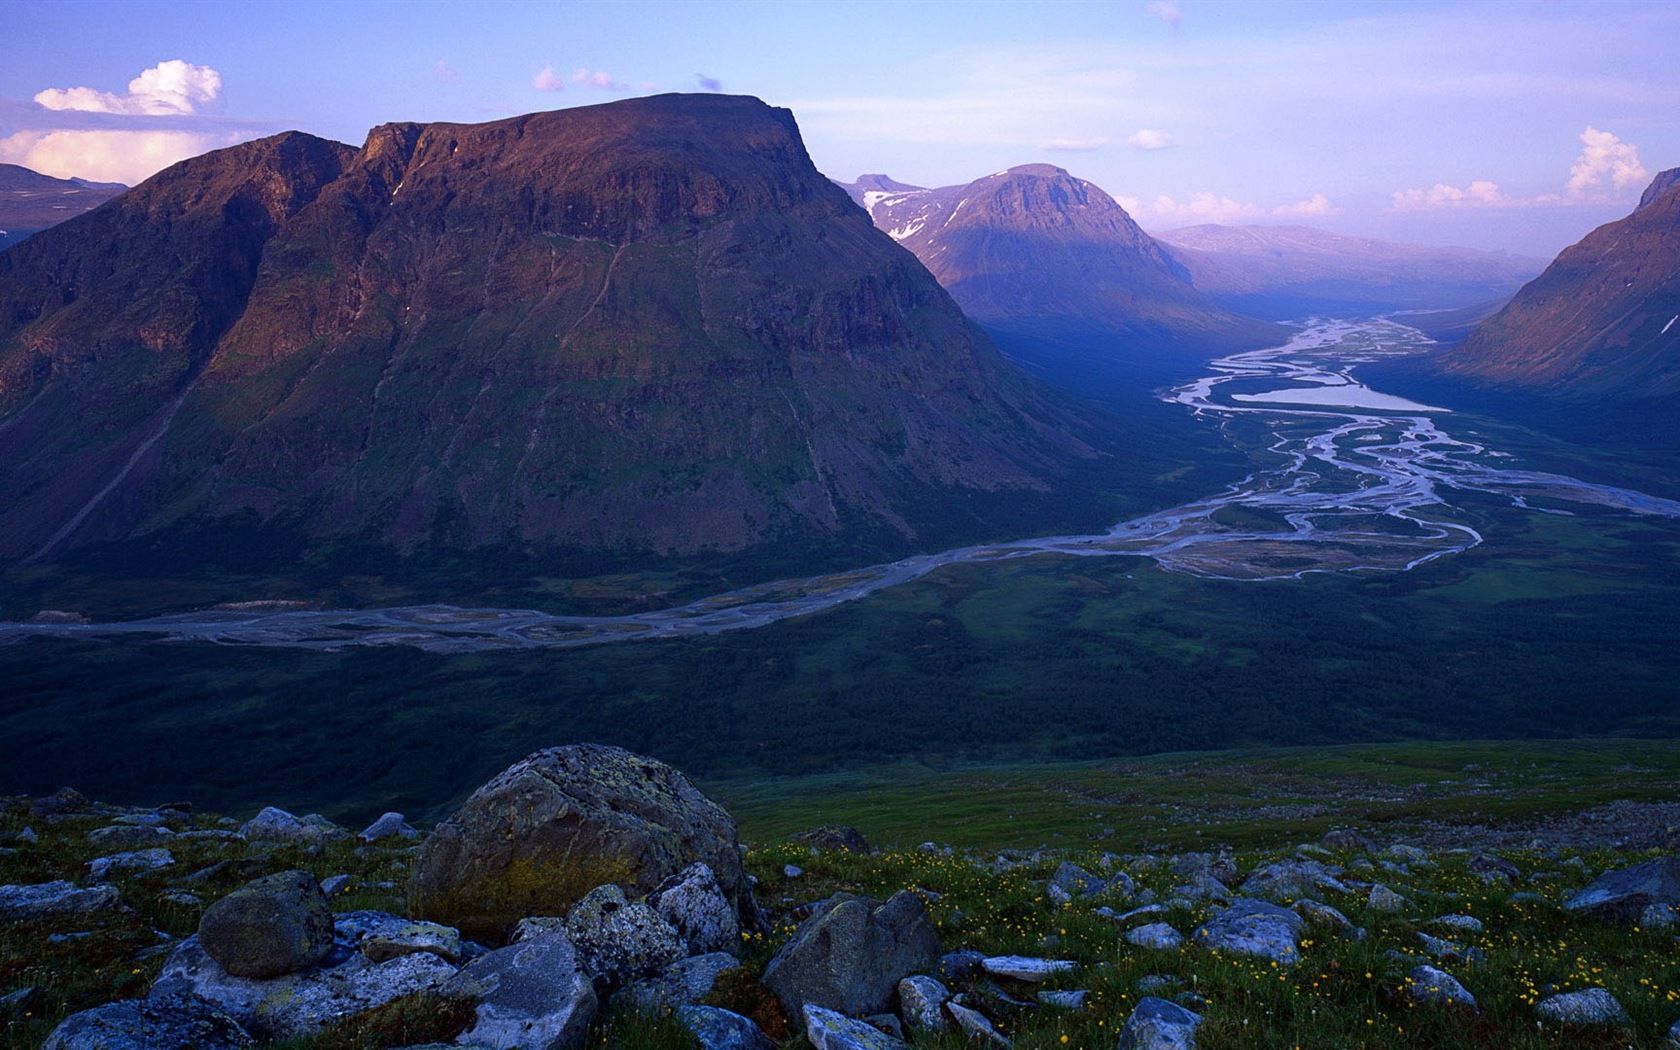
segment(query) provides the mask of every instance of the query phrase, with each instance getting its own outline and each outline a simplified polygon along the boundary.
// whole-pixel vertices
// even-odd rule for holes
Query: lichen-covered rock
[[[689,1005],[676,1008],[675,1017],[694,1034],[701,1050],[774,1050],[774,1046],[753,1021],[741,1015],[716,1007]]]
[[[1129,943],[1139,947],[1166,950],[1182,947],[1185,939],[1181,933],[1169,924],[1163,923],[1152,923],[1126,931],[1123,937]]]
[[[41,1045],[41,1050],[247,1050],[254,1045],[250,1036],[238,1022],[202,999],[187,994],[140,1000],[122,1000],[73,1014],[60,1023]]]
[[[80,888],[65,879],[46,883],[0,886],[0,919],[14,922],[31,921],[120,909],[122,905],[117,889],[108,885]]]
[[[901,1019],[912,1032],[943,1032],[947,1026],[942,1006],[951,999],[951,992],[938,980],[926,975],[913,975],[900,981],[898,985]]]
[[[628,984],[618,995],[643,1009],[697,1004],[710,992],[719,976],[742,965],[739,959],[724,952],[714,952],[679,960],[658,975]]]
[[[1254,870],[1241,884],[1240,889],[1251,896],[1277,900],[1291,900],[1308,897],[1328,891],[1340,894],[1352,892],[1340,879],[1336,873],[1318,861],[1284,860],[1262,866]]]
[[[1403,896],[1382,883],[1374,883],[1371,887],[1367,901],[1367,907],[1374,911],[1385,912],[1397,912],[1403,910],[1407,907],[1407,901]]]
[[[1303,919],[1293,911],[1265,902],[1245,898],[1234,900],[1229,907],[1215,912],[1193,935],[1193,940],[1202,947],[1258,956],[1275,961],[1281,965],[1290,965],[1299,959],[1299,935],[1305,924]]]
[[[1140,1000],[1128,1018],[1119,1036],[1117,1050],[1190,1050],[1194,1045],[1194,1032],[1202,1019],[1196,1014],[1169,1001],[1151,996]]]
[[[1680,857],[1666,856],[1625,868],[1604,872],[1591,883],[1564,902],[1564,910],[1585,914],[1607,921],[1628,924],[1639,923],[1645,909],[1652,904],[1680,905]]]
[[[1473,995],[1453,976],[1433,966],[1419,965],[1411,970],[1401,991],[1404,997],[1416,1003],[1436,1005],[1463,1006],[1475,1009],[1477,1004]]]
[[[611,882],[633,896],[643,896],[696,861],[709,865],[722,892],[741,913],[748,896],[733,819],[671,766],[615,747],[587,744],[547,749],[526,757],[473,793],[456,814],[438,826],[417,855],[409,889],[410,914],[458,928],[468,938],[491,944],[503,944],[519,919],[527,916],[564,914],[591,889]]]
[[[302,970],[324,959],[333,947],[333,916],[315,878],[306,872],[295,869],[255,880],[210,905],[201,918],[197,934],[206,951],[231,976],[251,978],[270,978]]]
[[[883,904],[850,894],[838,894],[799,927],[786,945],[774,956],[764,971],[763,982],[778,998],[789,1017],[803,1016],[800,1010],[808,1004],[856,1016],[886,1011],[899,981],[909,975],[930,970],[940,954],[937,935],[919,897],[902,890]]]
[[[591,977],[582,969],[576,951],[565,933],[556,931],[537,935],[476,958],[443,986],[444,994],[478,999],[475,1025],[457,1038],[460,1044],[520,1048],[524,1050],[566,1050],[581,1042],[598,1006]]]
[[[814,1050],[909,1050],[905,1043],[875,1028],[863,1021],[850,1018],[836,1011],[810,1004],[804,1007],[801,1015],[805,1022],[805,1033]]]
[[[617,984],[658,973],[687,954],[686,945],[676,929],[645,903],[629,901],[620,886],[607,884],[593,890],[575,905],[567,915],[565,929],[577,951],[583,968],[593,976]]]
[[[685,942],[689,954],[734,950],[739,944],[740,924],[735,907],[718,885],[714,874],[706,864],[697,862],[660,884],[647,898],[647,903],[678,932]]]
[[[863,854],[871,853],[872,849],[866,839],[856,828],[842,825],[829,825],[792,835],[790,842],[814,848],[832,850],[836,849]]]
[[[1620,1003],[1603,987],[1593,987],[1577,991],[1555,995],[1535,1003],[1535,1015],[1543,1021],[1582,1027],[1607,1026],[1627,1026],[1632,1024],[1632,1020]]]
[[[174,832],[167,828],[159,826],[131,825],[112,825],[89,832],[88,838],[91,843],[107,848],[143,848],[154,847],[171,842],[176,837]]]
[[[398,838],[412,840],[419,838],[419,831],[406,823],[403,813],[393,812],[386,812],[361,832],[358,837],[364,842],[373,843],[389,838]]]
[[[103,879],[114,871],[141,871],[170,866],[176,863],[174,856],[167,849],[156,847],[147,849],[125,852],[97,858],[87,862],[90,878]]]
[[[253,841],[260,840],[311,843],[323,841],[328,837],[327,830],[315,824],[306,822],[287,811],[274,807],[266,807],[240,828],[240,834]]]
[[[1294,902],[1290,907],[1310,925],[1316,928],[1327,930],[1359,940],[1364,934],[1337,908],[1309,898],[1304,898]]]
[[[463,945],[457,930],[434,923],[399,921],[362,939],[358,947],[366,957],[375,962],[381,962],[404,955],[422,952],[433,954],[446,961],[459,964],[463,955]]]

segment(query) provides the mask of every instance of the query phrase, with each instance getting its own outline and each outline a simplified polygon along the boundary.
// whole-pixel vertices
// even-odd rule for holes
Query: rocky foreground
[[[1565,849],[1426,849],[1345,830],[1278,852],[1157,855],[960,854],[931,842],[911,851],[875,852],[855,829],[823,828],[776,847],[742,850],[731,817],[670,766],[614,748],[581,744],[534,753],[488,783],[427,836],[390,813],[360,832],[269,808],[245,823],[195,814],[185,803],[136,810],[95,804],[73,792],[4,801],[0,823],[0,1007],[6,1046],[54,1048],[415,1047],[811,1047],[827,1050],[978,1045],[1034,1047],[1413,1046],[1680,1046],[1680,856]]]

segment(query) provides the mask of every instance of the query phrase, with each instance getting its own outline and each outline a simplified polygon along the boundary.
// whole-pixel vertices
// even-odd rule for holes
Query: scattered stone
[[[1642,912],[1639,923],[1641,928],[1653,930],[1670,928],[1680,921],[1680,912],[1672,905],[1661,903],[1654,903],[1646,906]]]
[[[730,950],[736,947],[740,936],[740,924],[735,908],[718,885],[715,876],[708,865],[697,862],[661,883],[647,898],[647,903],[684,938],[688,955]]]
[[[1107,881],[1070,862],[1063,861],[1058,867],[1049,882],[1048,889],[1052,891],[1060,890],[1063,895],[1069,899],[1098,894],[1107,888]]]
[[[1403,844],[1393,844],[1386,852],[1404,863],[1415,864],[1429,862],[1428,854],[1422,849],[1414,846]]]
[[[1157,903],[1150,903],[1118,915],[1111,914],[1106,916],[1121,924],[1137,918],[1156,916],[1168,914],[1172,909],[1165,904]]]
[[[941,1032],[946,1030],[947,1025],[942,1008],[951,997],[951,993],[945,985],[930,976],[914,975],[899,981],[898,988],[901,1016],[908,1028],[915,1032]]]
[[[1039,982],[1059,973],[1072,971],[1078,967],[1076,962],[1065,960],[1055,960],[1011,955],[987,957],[982,960],[982,968],[988,974],[1030,982]]]
[[[948,984],[959,986],[965,986],[983,973],[984,953],[972,950],[959,950],[941,956],[938,962],[937,971],[940,980]]]
[[[1680,1050],[1680,1020],[1677,1020],[1670,1028],[1665,1039],[1664,1050]]]
[[[802,1016],[801,1009],[809,1003],[855,1016],[886,1011],[898,982],[911,974],[929,971],[939,954],[937,935],[918,896],[901,890],[882,905],[863,897],[839,893],[799,927],[789,941],[766,966],[762,983],[777,996],[789,1016]]]
[[[1515,865],[1497,856],[1486,853],[1477,853],[1467,863],[1467,869],[1471,872],[1483,877],[1485,881],[1492,881],[1487,877],[1502,878],[1514,881],[1521,877],[1521,872]]]
[[[1182,987],[1183,982],[1181,978],[1172,975],[1150,974],[1138,979],[1134,986],[1139,995],[1148,996],[1162,994],[1170,994]]]
[[[0,918],[15,922],[81,915],[100,911],[121,909],[122,905],[116,887],[101,885],[82,889],[65,879],[41,884],[0,886]]]
[[[201,829],[178,832],[173,840],[177,842],[194,841],[239,842],[246,841],[243,835],[235,831],[223,829]]]
[[[1542,895],[1526,891],[1519,891],[1510,894],[1507,898],[1507,903],[1513,905],[1544,905],[1548,903]]]
[[[907,1050],[906,1044],[862,1021],[852,1019],[839,1012],[808,1003],[801,1012],[805,1022],[805,1033],[814,1050]]]
[[[324,879],[320,884],[323,894],[330,899],[342,893],[350,886],[352,879],[349,874],[337,874]]]
[[[629,901],[618,885],[610,883],[598,887],[582,898],[568,913],[565,927],[585,970],[595,977],[619,984],[658,973],[688,953],[685,942],[676,929],[647,904]]]
[[[868,1016],[862,1020],[878,1030],[896,1039],[903,1040],[905,1036],[904,1027],[897,1016],[891,1013],[882,1013]]]
[[[562,914],[596,886],[615,882],[632,896],[642,896],[698,860],[709,865],[722,892],[745,918],[750,900],[733,819],[672,766],[614,747],[581,743],[532,753],[480,788],[427,838],[417,855],[409,887],[410,915],[459,928],[464,936],[483,943],[502,944],[522,916]]]
[[[1536,1016],[1544,1021],[1581,1027],[1600,1026],[1630,1026],[1633,1022],[1620,1003],[1603,987],[1591,987],[1583,990],[1555,995],[1539,1001],[1534,1008]]]
[[[86,862],[92,879],[104,879],[113,871],[135,871],[152,870],[173,865],[176,861],[170,851],[159,846],[137,851],[125,852],[98,858]]]
[[[1329,930],[1338,934],[1362,940],[1362,932],[1337,908],[1308,898],[1295,901],[1291,908],[1310,925],[1316,928]]]
[[[991,1021],[982,1014],[953,1000],[945,1003],[945,1009],[970,1042],[1000,1047],[1009,1047],[1013,1044],[998,1031]]]
[[[565,931],[565,917],[541,916],[534,916],[521,919],[516,925],[508,943],[516,943],[534,936],[555,931]]]
[[[622,997],[644,1009],[696,1004],[708,994],[721,974],[740,967],[741,963],[735,956],[721,952],[713,952],[677,961],[660,974],[628,985],[619,993]]]
[[[1243,898],[1233,901],[1229,907],[1215,912],[1193,935],[1193,940],[1202,947],[1260,956],[1288,966],[1299,959],[1299,934],[1305,924],[1303,919],[1293,911],[1266,902]]]
[[[677,1019],[694,1034],[701,1050],[774,1050],[774,1045],[753,1021],[741,1015],[716,1007],[692,1005],[678,1007],[675,1012]]]
[[[1646,907],[1652,904],[1680,905],[1680,857],[1666,856],[1625,868],[1605,872],[1562,904],[1565,910],[1589,915],[1605,921],[1632,924],[1639,922]]]
[[[1357,851],[1369,851],[1375,847],[1372,841],[1359,832],[1349,829],[1333,829],[1320,838],[1320,843],[1325,847],[1332,850]]]
[[[1194,1045],[1194,1032],[1202,1019],[1196,1014],[1171,1002],[1155,997],[1144,997],[1137,1005],[1128,1018],[1119,1036],[1117,1050],[1190,1050]]]
[[[1123,937],[1127,942],[1140,947],[1164,950],[1180,948],[1186,940],[1181,933],[1169,924],[1163,923],[1153,923],[1126,931]]]
[[[202,898],[189,891],[176,889],[167,891],[159,895],[159,900],[171,904],[182,907],[195,907],[203,904]]]
[[[1444,963],[1462,962],[1471,965],[1480,965],[1485,962],[1485,953],[1479,948],[1466,946],[1435,937],[1420,931],[1416,934],[1424,948],[1439,962]]]
[[[253,818],[242,826],[239,833],[248,840],[311,843],[319,842],[327,837],[324,829],[307,822],[284,810],[274,807],[265,807]]]
[[[333,947],[333,916],[317,883],[309,873],[295,869],[255,880],[210,905],[201,918],[197,935],[205,951],[231,976],[249,978],[270,978],[297,972],[324,959]]]
[[[856,828],[842,825],[830,825],[817,828],[791,836],[791,842],[819,849],[842,850],[862,854],[868,854],[874,852],[865,838]]]
[[[788,864],[783,867],[782,872],[783,876],[788,879],[796,879],[803,876],[804,870],[799,866],[792,864]]]
[[[30,803],[28,812],[31,817],[40,817],[86,815],[94,813],[96,808],[92,802],[73,788],[64,787],[50,795],[34,799]]]
[[[200,999],[187,995],[113,1002],[69,1016],[55,1028],[41,1045],[41,1050],[169,1050],[176,1047],[197,1050],[246,1050],[254,1045],[252,1038],[237,1021]]]
[[[1338,878],[1336,872],[1317,861],[1293,860],[1281,860],[1255,869],[1241,884],[1240,890],[1250,896],[1279,900],[1308,897],[1328,891],[1340,894],[1352,893],[1351,889]]]
[[[1187,902],[1193,902],[1210,900],[1228,902],[1233,899],[1233,895],[1225,883],[1206,874],[1198,874],[1191,883],[1174,887],[1170,891],[1173,899],[1181,899]]]
[[[1480,920],[1468,915],[1458,914],[1448,914],[1431,919],[1431,924],[1462,932],[1475,933],[1482,933],[1485,925]]]
[[[144,848],[170,842],[175,838],[175,833],[165,827],[137,825],[111,825],[93,830],[88,835],[89,842],[106,848],[135,847]]]
[[[434,923],[409,921],[392,917],[395,921],[385,928],[362,939],[358,947],[363,955],[376,963],[418,952],[426,952],[458,965],[463,959],[463,946],[458,931]]]
[[[1045,1005],[1060,1009],[1078,1010],[1083,1008],[1089,995],[1088,990],[1065,990],[1061,991],[1040,991],[1037,995],[1037,999]]]
[[[408,841],[420,838],[418,830],[407,824],[403,814],[396,812],[386,812],[360,833],[358,837],[365,843],[374,843],[389,838],[400,838]]]
[[[26,1005],[34,999],[38,989],[33,986],[25,986],[0,997],[0,1015],[21,1013]]]
[[[1385,912],[1397,912],[1407,908],[1407,902],[1405,898],[1387,886],[1381,883],[1374,883],[1371,888],[1367,902],[1367,907],[1374,911]]]
[[[1475,998],[1456,978],[1432,966],[1418,965],[1408,975],[1402,992],[1409,1000],[1422,1004],[1447,1005],[1461,1005],[1476,1009]]]
[[[574,947],[563,932],[551,931],[485,954],[469,964],[443,986],[444,994],[475,997],[478,1001],[474,1026],[459,1036],[457,1042],[469,1045],[516,1046],[530,1050],[565,1050],[578,1044],[596,1013],[598,1004],[591,978],[583,970]]]
[[[26,827],[14,836],[14,841],[26,844],[34,844],[38,842],[39,838],[38,833],[31,827]]]
[[[1175,874],[1193,880],[1205,876],[1227,885],[1234,883],[1237,877],[1237,868],[1233,859],[1227,854],[1212,855],[1208,853],[1192,852],[1178,855],[1170,859],[1169,866]]]

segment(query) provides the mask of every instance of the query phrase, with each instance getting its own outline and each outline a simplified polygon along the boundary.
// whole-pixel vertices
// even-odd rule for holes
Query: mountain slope
[[[1260,345],[1281,338],[1274,326],[1230,313],[1193,287],[1189,272],[1138,226],[1115,200],[1095,185],[1050,165],[1030,163],[959,186],[931,190],[908,187],[881,176],[865,176],[846,188],[880,226],[917,256],[969,315],[992,329],[1011,334],[1091,335],[1120,340],[1136,349],[1205,357],[1236,347]]]
[[[18,165],[0,164],[0,250],[35,233],[86,212],[127,189],[122,185],[53,178]]]
[[[1461,248],[1438,248],[1345,236],[1301,226],[1225,226],[1209,224],[1182,228],[1155,235],[1191,274],[1197,287],[1230,308],[1280,320],[1320,312],[1336,313],[1459,308],[1506,299],[1544,267],[1544,261]]]
[[[1631,215],[1598,228],[1559,255],[1544,273],[1524,287],[1504,309],[1480,325],[1455,352],[1441,359],[1440,368],[1449,375],[1571,399],[1603,398],[1621,402],[1647,402],[1680,397],[1680,168],[1659,173]]]
[[[1091,451],[1064,430],[1079,425],[1004,362],[915,261],[892,245],[810,163],[790,114],[746,97],[661,96],[472,125],[383,125],[360,150],[293,132],[185,161],[87,216],[31,238],[0,257],[0,556],[42,560],[90,542],[202,536],[273,560],[359,546],[395,552],[497,550],[537,560],[556,550],[688,554],[789,544],[910,543],[926,534],[971,527],[987,501],[1029,508]]]

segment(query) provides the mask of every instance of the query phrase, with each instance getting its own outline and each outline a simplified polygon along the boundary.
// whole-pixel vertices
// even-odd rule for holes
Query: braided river
[[[1512,456],[1447,432],[1448,411],[1380,393],[1353,378],[1356,365],[1427,350],[1428,337],[1396,322],[1380,321],[1312,321],[1284,346],[1230,355],[1210,363],[1211,374],[1165,394],[1167,400],[1222,426],[1266,434],[1268,466],[1204,499],[1117,524],[1100,534],[1044,537],[953,549],[838,573],[752,585],[660,611],[618,616],[563,616],[528,610],[429,605],[353,610],[298,609],[260,602],[131,621],[103,623],[0,623],[0,644],[32,636],[117,638],[124,636],[224,644],[335,649],[353,645],[401,645],[442,652],[582,646],[743,630],[826,610],[958,563],[988,563],[1040,555],[1148,557],[1166,571],[1227,580],[1279,580],[1320,572],[1404,571],[1483,543],[1483,537],[1452,502],[1457,493],[1484,493],[1535,513],[1570,514],[1573,507],[1680,519],[1680,502],[1555,474],[1502,468]]]

